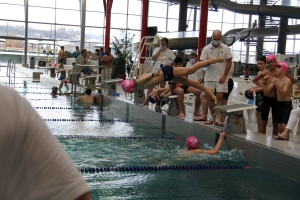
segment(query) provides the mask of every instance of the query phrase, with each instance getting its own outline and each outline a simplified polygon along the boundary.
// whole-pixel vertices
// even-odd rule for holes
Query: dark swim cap
[[[158,96],[155,101],[154,97],[153,99],[153,95],[149,95],[149,102],[153,103],[154,104],[158,102],[159,100]]]
[[[247,89],[245,92],[245,97],[248,99],[253,100],[254,99],[253,92],[249,92]]]

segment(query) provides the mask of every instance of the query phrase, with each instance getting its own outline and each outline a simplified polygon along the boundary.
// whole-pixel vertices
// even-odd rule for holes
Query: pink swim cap
[[[287,63],[285,62],[280,62],[276,64],[278,65],[286,72],[288,72],[289,68]]]
[[[197,149],[199,144],[200,144],[200,141],[194,136],[189,136],[191,137],[187,138],[186,143],[186,147],[187,145],[188,149]]]
[[[122,86],[123,91],[128,92],[126,93],[130,93],[132,89],[134,86],[134,81],[133,80],[125,79],[127,80],[123,80],[121,84]]]
[[[277,62],[277,60],[275,56],[276,55],[270,54],[266,57],[266,61],[268,61],[272,60],[276,62]]]

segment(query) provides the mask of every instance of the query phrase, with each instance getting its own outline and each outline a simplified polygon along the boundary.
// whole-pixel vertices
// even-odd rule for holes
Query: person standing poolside
[[[186,153],[198,153],[207,154],[211,155],[218,154],[220,149],[221,149],[222,143],[226,135],[226,132],[221,132],[217,143],[213,149],[211,150],[206,150],[200,149],[200,142],[197,138],[193,136],[189,137],[186,141],[186,145],[188,148],[188,150],[183,152]]]
[[[204,79],[204,86],[213,90],[214,91],[216,90],[217,101],[216,105],[214,99],[212,99],[204,93],[201,94],[201,99],[207,98],[209,108],[212,116],[213,116],[215,112],[214,107],[223,105],[223,94],[228,92],[228,87],[227,76],[232,64],[232,55],[229,47],[221,42],[222,38],[222,34],[220,30],[214,30],[212,36],[212,42],[203,48],[199,62],[207,60],[212,57],[221,58],[227,62],[214,63],[206,67],[206,73]],[[207,118],[207,116],[202,116],[202,118]],[[213,122],[209,122],[210,124]],[[218,116],[215,117],[218,118]]]
[[[0,178],[0,194],[1,200],[46,200],[50,199],[61,200],[92,200],[89,193],[90,189],[74,164],[67,154],[50,131],[44,121],[37,112],[33,109],[31,105],[15,91],[9,88],[0,85],[0,93],[5,94],[1,96],[0,113],[1,122],[0,131],[1,138],[0,143],[0,157],[1,163]]]
[[[58,54],[59,64],[58,69],[64,69],[63,63],[63,59],[67,57],[64,55],[64,46],[61,46],[61,49]]]
[[[188,79],[192,80],[197,81],[201,84],[203,84],[204,80],[205,72],[206,71],[205,68],[202,68],[198,70],[195,73],[188,75]],[[189,56],[190,59],[186,66],[187,68],[190,67],[197,62],[197,54],[194,52],[192,52]]]
[[[257,28],[257,20],[255,20],[252,24],[251,28]]]
[[[202,61],[203,62],[198,62],[193,65],[193,67],[187,68],[181,67],[177,68],[172,66],[164,66],[161,70],[153,72],[151,75],[151,73],[147,73],[141,76],[137,79],[135,80],[131,80],[127,79],[122,81],[122,87],[123,91],[130,93],[137,91],[137,89],[146,89],[154,86],[164,81],[168,81],[173,80],[174,82],[181,83],[185,85],[191,86],[195,88],[199,89],[207,93],[212,99],[216,99],[216,98],[212,90],[203,86],[197,82],[183,77],[193,73],[197,70],[203,67],[205,67],[213,63],[220,62],[224,62],[224,59],[212,57],[208,60]]]
[[[111,78],[112,70],[112,66],[114,58],[112,54],[111,53],[111,48],[109,47],[107,48],[106,49],[104,57],[103,55],[102,58],[100,60],[101,65],[104,66],[108,67],[109,73],[108,73],[110,77],[107,77],[110,79]]]
[[[283,132],[289,119],[290,113],[292,109],[292,104],[291,100],[290,95],[292,91],[292,83],[290,78],[289,78],[285,75],[289,68],[288,67],[287,63],[283,62],[279,62],[276,66],[276,77],[273,78],[271,84],[269,84],[267,88],[265,85],[266,85],[269,78],[270,77],[266,76],[265,75],[263,84],[267,91],[274,90],[275,88],[277,96],[276,98],[277,100],[277,109],[278,125],[278,129],[279,133]]]
[[[81,55],[77,57],[75,64],[83,65],[87,65],[88,63],[89,57],[87,53],[87,50],[85,49],[83,50],[82,51]],[[81,68],[83,73],[86,75],[91,75],[91,73],[97,74],[98,73],[91,68],[92,67],[86,66],[82,66]]]
[[[161,68],[162,67],[166,65],[171,65],[171,64],[176,57],[174,53],[169,49],[169,42],[167,38],[162,38],[161,40],[160,47],[156,47],[153,52],[152,59],[154,62],[154,66],[152,70],[152,72],[154,72],[160,70]],[[155,86],[148,88],[147,95],[151,93],[154,87]],[[165,83],[164,81],[160,83],[160,87],[163,88],[165,87]]]
[[[71,54],[73,58],[74,56],[76,61],[77,58],[81,53],[80,49],[79,51],[79,46],[76,46],[76,51]]]
[[[261,133],[263,132],[262,125],[261,113],[262,107],[263,95],[264,97],[263,88],[263,78],[259,79],[257,79],[256,76],[253,80],[253,84],[254,83],[257,85],[247,90],[252,94],[254,91],[255,93],[255,105],[257,106],[256,110],[257,124],[258,128],[258,132]],[[262,56],[257,59],[257,63],[259,71],[257,76],[260,76],[258,75],[262,74],[265,76],[267,75],[268,71],[266,68],[266,57],[264,56]]]
[[[73,101],[76,102],[80,102],[86,104],[94,104],[94,96],[91,95],[92,91],[91,89],[87,88],[85,91],[84,95],[79,97],[75,100]]]

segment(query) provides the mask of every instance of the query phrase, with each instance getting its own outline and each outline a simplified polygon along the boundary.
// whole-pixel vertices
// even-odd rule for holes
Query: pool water
[[[123,110],[118,109],[117,104],[100,110],[96,105],[85,109],[76,109],[85,107],[74,104],[70,96],[60,96],[54,99],[49,95],[51,86],[47,84],[36,84],[28,81],[27,88],[22,87],[22,84],[17,84],[15,89],[35,107],[70,107],[75,109],[36,109],[43,119],[89,119],[110,120],[112,121],[49,121],[45,122],[53,134],[57,136],[59,142],[79,169],[94,167],[102,168],[106,167],[155,166],[197,166],[201,165],[222,166],[250,166],[250,168],[238,169],[175,170],[145,171],[116,171],[93,173],[81,173],[90,186],[93,199],[197,199],[298,199],[300,194],[300,184],[294,182],[275,175],[250,164],[244,159],[240,150],[221,150],[219,154],[211,156],[200,154],[183,154],[186,149],[185,144],[185,139],[173,132],[164,131],[155,124],[150,124],[144,119],[127,118]],[[84,135],[84,138],[62,138],[61,135]],[[201,144],[201,148],[211,149],[213,144]],[[46,93],[39,94],[23,93],[27,92]],[[131,122],[118,121],[116,120],[130,120]],[[118,137],[138,137],[136,138],[120,138]],[[98,136],[93,138],[88,136]]]

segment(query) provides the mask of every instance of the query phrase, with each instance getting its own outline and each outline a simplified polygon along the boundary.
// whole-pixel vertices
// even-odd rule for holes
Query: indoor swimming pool
[[[52,85],[44,83],[33,83],[27,78],[17,80],[14,89],[27,99],[36,110],[71,158],[92,189],[91,194],[94,199],[203,199],[298,199],[300,194],[299,188],[300,184],[269,172],[256,165],[250,163],[244,158],[242,149],[230,149],[224,144],[219,154],[210,156],[201,154],[196,155],[183,153],[186,149],[185,142],[189,128],[174,124],[172,130],[154,121],[162,121],[150,115],[144,114],[141,107],[136,108],[138,113],[128,112],[128,105],[104,102],[102,106],[97,105],[88,107],[74,104],[72,96],[59,96],[53,99],[50,95]],[[215,132],[203,132],[203,136],[212,134],[212,139],[201,138],[202,131],[200,132],[201,148],[213,149],[215,139]],[[85,172],[86,169],[106,169],[99,172]],[[0,80],[2,84],[8,80]],[[24,88],[24,80],[27,82]]]

